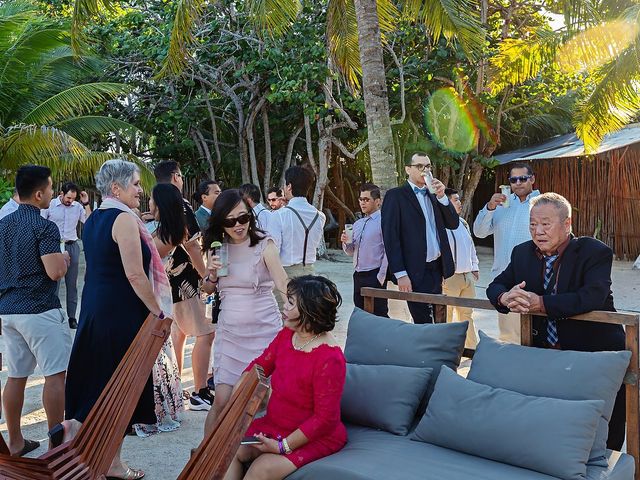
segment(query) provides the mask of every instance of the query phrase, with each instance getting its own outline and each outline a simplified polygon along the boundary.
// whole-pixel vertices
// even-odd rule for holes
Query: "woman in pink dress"
[[[287,290],[287,299],[282,316],[285,326],[260,357],[248,366],[247,371],[256,363],[263,368],[266,376],[271,377],[272,392],[268,403],[266,416],[254,420],[247,431],[248,436],[254,435],[260,443],[256,445],[241,445],[224,480],[257,479],[281,480],[305,464],[340,451],[347,441],[346,429],[340,419],[340,402],[344,386],[346,371],[346,363],[343,353],[330,332],[334,328],[341,297],[332,281],[318,276],[303,276],[290,280]],[[252,463],[245,475],[243,464]]]
[[[288,279],[280,261],[279,252],[273,240],[256,227],[256,221],[252,211],[237,189],[229,189],[220,194],[215,204],[208,227],[204,234],[204,249],[210,253],[208,265],[209,271],[203,282],[203,290],[209,294],[217,289],[221,299],[220,310],[214,343],[213,370],[215,381],[215,400],[205,423],[205,433],[212,427],[218,412],[222,410],[230,398],[233,387],[249,363],[263,352],[282,328],[282,320],[273,292],[274,284],[281,291],[285,292]],[[227,275],[218,277],[218,270],[223,266],[210,245],[215,242],[226,243],[228,250]]]

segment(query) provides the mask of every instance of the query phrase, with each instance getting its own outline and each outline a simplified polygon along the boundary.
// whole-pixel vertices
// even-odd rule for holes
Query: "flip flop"
[[[140,470],[136,470],[128,467],[125,473],[125,477],[106,476],[106,480],[137,480],[141,479],[145,477],[145,473]]]
[[[25,439],[24,442],[24,446],[22,450],[16,454],[12,455],[13,456],[21,457],[35,450],[40,447],[40,442],[32,440]]]

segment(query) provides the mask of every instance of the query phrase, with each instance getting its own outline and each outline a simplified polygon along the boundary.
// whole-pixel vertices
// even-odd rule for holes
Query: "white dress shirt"
[[[279,247],[282,266],[288,266],[302,264],[305,233],[304,227],[296,215],[289,208],[283,207],[273,213],[270,219],[270,233]],[[306,264],[310,265],[316,262],[316,251],[322,238],[326,219],[325,215],[308,202],[305,197],[294,197],[289,202],[287,206],[297,211],[308,228],[316,214],[320,215],[309,232],[306,256]]]
[[[0,208],[0,219],[1,219],[17,210],[19,206],[19,205],[12,197],[5,205]]]
[[[464,219],[460,218],[459,227],[453,230],[447,229],[447,234],[453,257],[455,266],[455,273],[467,273],[479,270],[479,264],[475,247],[470,233],[469,228]]]
[[[78,241],[77,230],[78,221],[84,223],[87,217],[84,207],[79,203],[75,201],[69,206],[64,205],[61,201],[59,196],[51,201],[49,208],[41,210],[41,215],[46,219],[53,221],[58,227],[63,242],[70,241]]]
[[[259,203],[254,206],[252,210],[254,215],[256,219],[256,224],[258,228],[262,230],[271,235],[270,230],[270,216],[272,215],[271,211],[266,208],[260,203]]]
[[[377,276],[379,282],[383,284],[386,277],[388,267],[388,263],[384,247],[381,225],[381,213],[379,209],[377,211],[356,221],[353,225],[353,242],[348,244],[343,243],[343,249],[346,254],[353,257],[354,271],[359,272],[368,271],[380,269]]]

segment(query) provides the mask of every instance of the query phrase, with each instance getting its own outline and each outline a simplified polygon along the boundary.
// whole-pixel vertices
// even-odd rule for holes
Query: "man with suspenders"
[[[314,270],[313,266],[316,260],[316,250],[322,239],[326,216],[311,205],[306,198],[314,179],[313,173],[307,169],[299,166],[293,166],[285,171],[285,184],[284,193],[289,202],[287,206],[271,214],[274,220],[270,229],[280,250],[280,256],[282,264],[289,277],[292,278],[308,274],[313,274]]]
[[[270,228],[270,221],[273,216],[272,212],[262,205],[261,201],[261,193],[259,187],[253,184],[248,183],[240,186],[239,191],[252,209],[256,222],[257,227],[262,230],[271,235]]]

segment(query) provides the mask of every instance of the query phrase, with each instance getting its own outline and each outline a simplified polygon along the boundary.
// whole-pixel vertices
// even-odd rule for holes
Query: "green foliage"
[[[0,207],[7,203],[11,198],[13,194],[14,186],[12,182],[5,178],[0,178]]]

